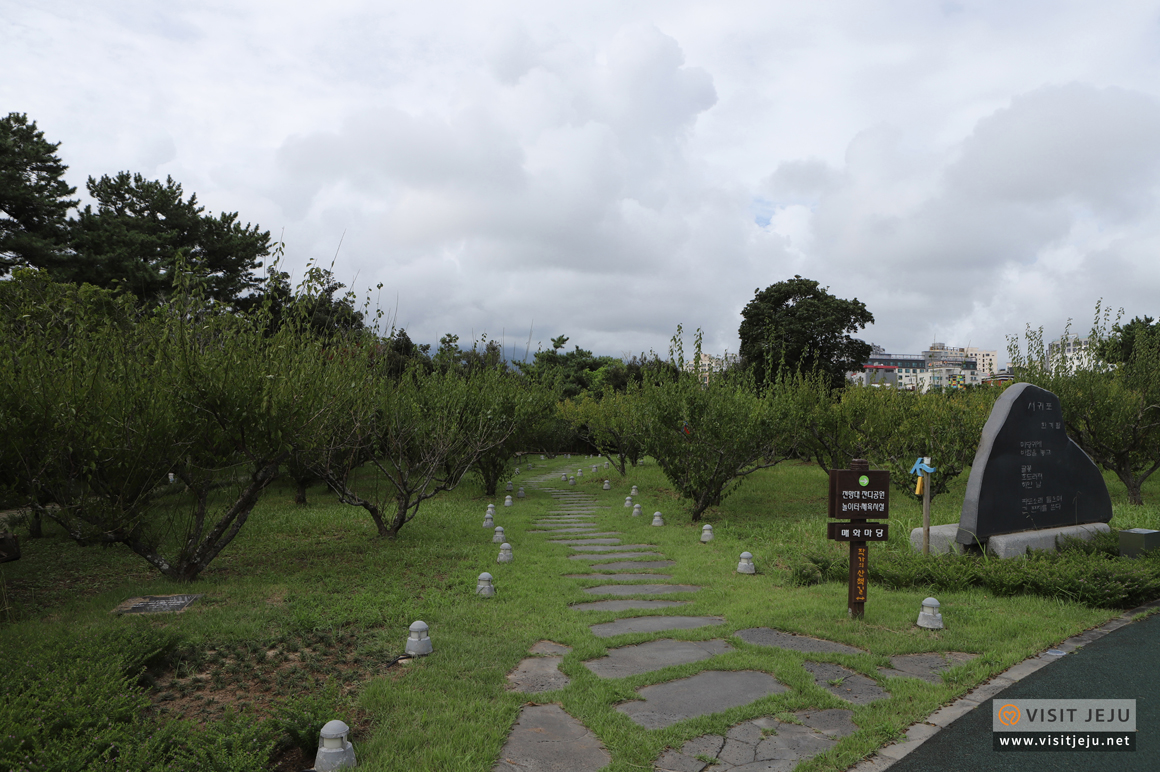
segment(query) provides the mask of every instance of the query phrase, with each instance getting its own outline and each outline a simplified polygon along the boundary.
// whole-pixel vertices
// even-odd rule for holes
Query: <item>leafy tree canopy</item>
[[[69,198],[77,190],[62,179],[67,168],[56,154],[57,144],[49,143],[33,121],[29,121],[25,114],[11,113],[0,120],[0,275],[6,274],[16,265],[44,265],[52,262],[65,251],[67,242],[67,213],[79,202]]]
[[[243,293],[261,286],[261,279],[253,272],[262,266],[261,259],[270,254],[270,233],[250,224],[240,225],[237,212],[211,216],[198,204],[196,193],[185,199],[181,185],[168,176],[165,182],[147,180],[141,175],[122,171],[113,177],[89,178],[86,187],[98,206],[87,205],[72,225],[71,244],[75,254],[64,257],[47,267],[62,280],[106,287],[119,286],[147,302],[163,301],[173,290],[175,257],[180,250],[190,268],[204,278],[207,297],[218,302],[234,304]]]
[[[1160,335],[1160,323],[1156,323],[1152,316],[1134,317],[1130,322],[1123,324],[1118,323],[1114,324],[1107,338],[1099,341],[1096,347],[1096,353],[1105,361],[1112,364],[1123,364],[1132,360],[1137,341],[1142,340],[1145,336]]]
[[[793,279],[776,283],[758,292],[742,312],[743,321],[739,329],[741,362],[743,366],[751,369],[758,384],[773,380],[784,366],[792,372],[816,370],[824,375],[833,389],[844,385],[846,372],[859,371],[871,352],[871,344],[850,336],[875,320],[861,301],[840,299],[832,295],[815,281],[795,275]]]

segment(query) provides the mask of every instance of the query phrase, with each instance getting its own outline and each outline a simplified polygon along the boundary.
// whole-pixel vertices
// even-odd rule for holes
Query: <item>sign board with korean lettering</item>
[[[857,521],[858,522],[833,522],[827,523],[827,539],[841,541],[887,541],[889,536],[889,524]]]
[[[840,470],[830,470],[829,518],[838,519],[884,519],[889,517],[889,485],[890,473],[886,471]]]
[[[961,544],[982,544],[993,535],[1089,523],[1107,523],[1112,515],[1110,498],[1100,470],[1079,446],[1067,436],[1059,400],[1053,393],[1028,383],[1019,383],[1008,387],[996,402],[985,426],[970,474],[956,539]]]

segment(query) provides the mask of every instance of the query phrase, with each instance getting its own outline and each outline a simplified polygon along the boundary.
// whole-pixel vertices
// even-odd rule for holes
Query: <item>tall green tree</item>
[[[16,265],[45,266],[57,263],[68,251],[68,212],[79,202],[71,197],[77,190],[62,179],[67,168],[56,153],[59,143],[49,143],[33,121],[29,121],[25,114],[11,113],[0,120],[0,275],[5,275]]]
[[[87,205],[72,224],[70,241],[73,252],[45,265],[58,279],[76,283],[86,282],[102,287],[118,287],[149,303],[161,302],[173,293],[177,256],[204,280],[206,297],[218,303],[235,304],[243,294],[259,287],[263,280],[255,273],[271,250],[270,233],[252,225],[239,223],[237,212],[208,215],[192,193],[186,200],[181,185],[168,176],[164,182],[145,179],[142,175],[122,171],[113,177],[89,178],[86,188],[98,205]]]
[[[832,295],[817,282],[794,275],[793,279],[777,283],[758,291],[742,312],[743,320],[739,328],[741,364],[752,371],[759,386],[775,379],[783,367],[792,372],[808,372],[814,370],[824,375],[832,389],[844,386],[847,372],[859,371],[871,352],[871,345],[851,335],[875,320],[861,301],[840,299]]]

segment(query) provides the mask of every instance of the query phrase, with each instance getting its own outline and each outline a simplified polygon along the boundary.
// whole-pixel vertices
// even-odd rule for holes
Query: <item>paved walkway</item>
[[[1141,740],[1137,754],[998,753],[991,750],[990,699],[1001,692],[1018,697],[1134,697],[1144,701],[1160,676],[1160,623],[1152,620],[1132,627],[1132,641],[1099,640],[1129,623],[1127,616],[1068,641],[1050,653],[1023,662],[910,728],[905,739],[856,764],[850,772],[1019,769],[1028,772],[1040,769],[1160,769],[1160,744],[1143,733],[1160,722],[1160,701],[1148,711],[1140,702]],[[589,626],[594,637],[609,638],[628,633],[654,633],[650,641],[611,648],[606,656],[582,663],[600,678],[622,678],[687,663],[706,661],[735,649],[727,640],[678,641],[665,637],[669,631],[721,625],[728,621],[721,616],[640,615],[648,611],[687,604],[700,587],[676,584],[662,570],[674,565],[655,544],[621,542],[620,534],[606,526],[633,513],[631,502],[600,508],[594,495],[579,492],[567,479],[579,469],[590,475],[591,461],[578,458],[536,464],[536,477],[521,477],[523,484],[549,494],[555,505],[528,531],[572,550],[578,570],[565,576],[603,582],[584,591],[601,599],[571,605],[575,611],[608,610],[631,612],[616,621]],[[821,709],[761,718],[734,726],[725,736],[705,735],[663,752],[652,767],[663,772],[785,771],[835,745],[840,738],[857,731],[852,707],[890,698],[888,678],[916,678],[938,683],[943,673],[977,656],[955,652],[895,656],[876,680],[837,664],[809,660],[809,654],[864,654],[854,647],[766,628],[752,628],[732,634],[743,642],[804,653],[803,668],[811,674],[816,685],[851,705],[851,710]],[[695,675],[638,688],[637,697],[614,708],[645,729],[662,728],[695,716],[719,712],[789,690],[769,674],[756,671],[705,670]],[[556,704],[528,704],[522,710],[493,772],[595,772],[611,762],[611,756],[591,731]],[[566,688],[571,680],[557,669],[571,648],[544,640],[508,677],[513,689],[531,694]],[[1151,655],[1143,670],[1131,661],[1143,650]],[[1110,663],[1103,657],[1106,650],[1120,653]]]

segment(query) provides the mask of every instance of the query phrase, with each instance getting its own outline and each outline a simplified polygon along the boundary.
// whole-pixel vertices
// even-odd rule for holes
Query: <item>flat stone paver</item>
[[[769,628],[751,628],[738,631],[735,635],[748,643],[810,653],[827,653],[858,654],[867,653],[862,650],[835,642],[784,632]]]
[[[615,562],[590,565],[591,570],[614,570],[618,571],[638,569],[643,569],[666,568],[676,565],[675,561],[667,560],[662,560],[658,561],[633,561]]]
[[[558,670],[558,666],[563,658],[559,656],[539,656],[525,659],[521,661],[515,670],[508,674],[507,678],[514,691],[532,693],[551,691],[562,688],[570,683],[570,679]]]
[[[745,705],[768,695],[787,692],[787,688],[770,675],[756,671],[707,671],[691,677],[642,688],[636,691],[644,699],[621,704],[615,709],[627,715],[636,723],[649,729],[663,728],[692,717],[720,712],[736,706]]]
[[[611,757],[593,733],[578,721],[570,716],[558,705],[530,705],[522,708],[520,715],[501,752],[493,772],[595,772],[611,762]]]
[[[653,671],[676,665],[699,661],[733,650],[731,646],[723,640],[695,641],[680,641],[669,639],[662,639],[612,650],[607,656],[582,663],[591,671],[602,678],[619,678]]]
[[[529,653],[537,654],[564,655],[571,651],[572,647],[545,640],[537,643],[529,649]]]
[[[591,625],[589,628],[596,637],[606,638],[629,633],[648,633],[682,629],[693,629],[701,627],[723,624],[726,620],[722,617],[704,616],[643,616],[616,620],[612,622]]]
[[[586,594],[601,595],[663,594],[678,593],[689,593],[698,591],[700,587],[688,585],[642,584],[634,585],[607,585],[583,589]]]
[[[617,552],[647,549],[658,549],[657,545],[649,544],[631,544],[629,545],[587,545],[573,546],[572,549],[578,552],[588,552],[592,553],[607,552]]]
[[[957,652],[947,652],[906,655],[900,655],[891,657],[892,668],[879,667],[879,673],[884,677],[905,677],[918,678],[933,683],[940,683],[942,672],[974,659],[979,655]]]
[[[563,575],[564,578],[591,579],[597,579],[607,581],[661,580],[667,580],[672,578],[671,575],[648,573],[627,573],[605,574],[596,573],[598,574],[573,574]]]
[[[569,608],[579,611],[617,611],[633,609],[655,609],[676,606],[687,605],[688,601],[642,600],[605,600],[585,603],[572,604]]]
[[[586,560],[595,561],[615,558],[620,559],[632,557],[663,557],[663,553],[653,552],[628,552],[624,553],[618,553],[615,555],[593,555],[589,554],[571,555],[567,557],[572,560]]]
[[[563,539],[549,540],[547,543],[571,546],[574,545],[612,545],[620,543],[620,539],[614,538],[592,538],[588,539]]]
[[[800,763],[834,746],[838,739],[858,730],[851,720],[852,710],[800,711],[793,715],[802,723],[784,722],[772,717],[765,717],[742,723],[729,730],[726,737],[707,735],[686,742],[679,752],[672,749],[665,751],[653,764],[659,772],[699,772],[710,769],[714,772],[755,772],[759,770],[782,772],[790,772]],[[709,763],[705,758],[716,760]]]
[[[890,693],[878,686],[875,681],[848,669],[835,664],[816,662],[805,662],[802,666],[814,676],[815,683],[841,699],[855,704],[862,705],[891,697]]]
[[[590,533],[594,531],[597,526],[593,525],[584,527],[579,526],[550,528],[545,528],[538,530],[531,530],[527,533]]]

